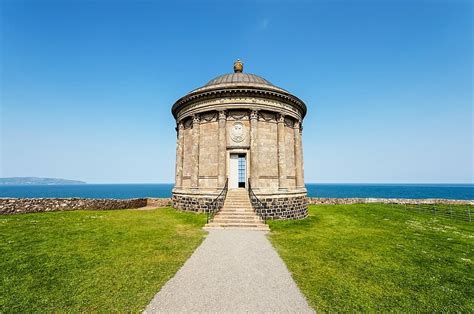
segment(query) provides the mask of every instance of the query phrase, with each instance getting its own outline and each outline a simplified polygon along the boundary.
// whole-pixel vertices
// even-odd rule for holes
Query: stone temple
[[[243,72],[243,63],[238,60],[234,63],[234,73],[221,75],[211,80],[205,85],[190,92],[176,101],[171,109],[177,124],[176,175],[173,196],[174,207],[181,210],[205,212],[212,210],[217,197],[233,190],[247,191],[252,201],[252,205],[259,204],[266,217],[273,219],[299,219],[307,216],[307,192],[304,184],[302,138],[302,122],[307,110],[304,102],[287,91],[274,85],[260,76]]]

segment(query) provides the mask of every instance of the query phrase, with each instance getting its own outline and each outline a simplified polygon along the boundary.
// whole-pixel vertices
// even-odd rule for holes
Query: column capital
[[[255,120],[258,119],[258,112],[260,111],[256,110],[251,110],[250,114],[250,118],[251,120]]]
[[[194,114],[192,115],[193,123],[194,124],[199,124],[200,122],[200,118],[199,114]]]
[[[218,113],[218,119],[221,120],[225,120],[227,118],[227,114],[226,110],[219,110]]]
[[[280,123],[284,123],[285,115],[282,113],[278,113],[277,116],[277,122]]]
[[[300,120],[296,120],[294,123],[294,128],[296,129],[300,129],[301,127],[301,122]]]
[[[176,127],[180,130],[183,130],[184,128],[184,124],[182,120],[178,122],[178,126]]]

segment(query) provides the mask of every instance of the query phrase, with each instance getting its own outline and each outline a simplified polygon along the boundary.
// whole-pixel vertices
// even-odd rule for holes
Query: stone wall
[[[217,188],[218,170],[218,131],[217,112],[212,113],[204,114],[201,117],[199,137],[199,178],[199,182],[198,186],[202,188]]]
[[[199,196],[189,195],[173,194],[172,200],[174,208],[181,210],[195,212],[208,212],[211,208],[211,204],[217,196]]]
[[[207,212],[211,207],[211,202],[216,198],[213,195],[201,197],[180,195],[174,195],[173,198],[161,198],[121,199],[94,199],[72,198],[0,198],[0,214],[28,213],[58,211],[65,211],[86,209],[89,210],[103,210],[126,209],[138,208],[147,206],[156,208],[172,206],[177,209],[196,212]],[[266,214],[268,219],[300,219],[305,218],[308,214],[307,208],[308,204],[325,204],[329,205],[346,204],[380,203],[389,204],[460,204],[474,205],[474,200],[423,199],[399,199],[377,198],[308,198],[303,195],[276,197],[268,195],[266,196],[260,195],[259,198],[267,207]]]
[[[308,213],[308,200],[306,195],[299,195],[297,196],[290,196],[278,197],[266,196],[260,197],[259,195],[259,199],[267,208],[263,210],[266,215],[267,219],[302,219],[307,217]]]
[[[242,106],[230,103],[220,112],[214,108],[208,111],[194,112],[191,116],[183,117],[178,123],[177,151],[176,162],[178,168],[176,172],[176,187],[179,192],[191,188],[197,191],[203,189],[202,195],[206,194],[208,190],[218,191],[223,185],[225,178],[229,177],[228,160],[230,153],[247,153],[247,175],[252,178],[254,187],[281,194],[280,188],[294,189],[302,187],[303,177],[302,172],[296,172],[297,165],[302,168],[302,158],[301,143],[297,142],[295,133],[300,131],[301,119],[291,115],[282,115],[280,110],[262,109],[251,111],[261,99],[254,99],[255,101]],[[299,181],[301,186],[296,186],[297,176],[301,177]],[[253,123],[249,120],[253,112],[255,112]],[[240,129],[242,134],[236,136]]]
[[[86,209],[89,210],[108,210],[121,209],[138,208],[147,206],[147,198],[135,199],[96,199],[74,198],[0,198],[0,214],[30,213],[56,211],[65,211]]]
[[[385,198],[308,198],[309,204],[317,204],[338,205],[338,204],[345,205],[350,204],[373,203],[396,204],[449,204],[453,205],[457,204],[461,205],[462,204],[474,205],[474,200],[460,200],[438,199],[407,199]]]
[[[252,186],[266,189],[278,189],[279,185],[278,174],[278,153],[277,149],[278,145],[276,113],[268,112],[260,112],[257,130],[258,144],[258,154],[257,158],[258,162],[258,182],[253,182]]]
[[[151,207],[161,208],[162,207],[172,207],[173,205],[172,199],[170,198],[149,198],[148,197],[146,206]]]

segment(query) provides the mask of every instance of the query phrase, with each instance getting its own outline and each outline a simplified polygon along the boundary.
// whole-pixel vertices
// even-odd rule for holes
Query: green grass
[[[390,205],[374,204],[358,204],[356,205],[344,205],[310,206],[310,218],[299,221],[272,221],[270,239],[292,273],[293,277],[313,308],[320,312],[373,312],[377,311],[416,312],[474,312],[474,223],[464,222],[435,216],[425,213],[405,211],[401,205],[391,209]]]
[[[171,278],[202,241],[205,235],[201,228],[205,223],[205,215],[178,212],[170,208],[145,211],[119,210],[115,211],[83,211],[57,212],[0,216],[0,312],[137,312],[143,309],[169,278]]]

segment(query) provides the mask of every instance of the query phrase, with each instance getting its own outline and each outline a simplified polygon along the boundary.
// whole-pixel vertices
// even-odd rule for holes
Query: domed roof
[[[208,90],[245,87],[254,88],[268,89],[281,92],[287,92],[287,91],[274,85],[270,82],[262,77],[254,74],[248,73],[243,73],[243,63],[238,59],[234,64],[234,73],[229,73],[218,76],[208,82],[204,85],[190,92],[190,93],[207,91]]]
[[[267,80],[259,76],[254,74],[237,72],[238,73],[232,73],[221,75],[211,80],[203,86],[208,86],[224,84],[237,84],[241,85],[241,83],[250,83],[262,85],[275,86]]]
[[[225,94],[239,93],[259,95],[261,97],[274,97],[282,99],[295,105],[302,113],[303,118],[306,113],[306,105],[300,99],[283,89],[274,85],[270,82],[262,77],[254,74],[247,73],[243,73],[243,63],[238,59],[234,64],[234,73],[224,74],[216,77],[201,87],[193,90],[176,101],[172,107],[172,113],[176,118],[177,112],[187,104],[204,97],[221,97]]]

